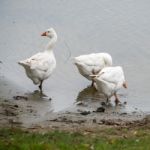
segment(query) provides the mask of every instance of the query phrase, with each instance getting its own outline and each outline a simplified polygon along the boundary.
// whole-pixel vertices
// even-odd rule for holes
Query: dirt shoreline
[[[20,128],[34,131],[47,130],[53,130],[74,131],[78,131],[82,132],[83,131],[94,132],[105,127],[127,127],[146,126],[150,124],[150,115],[142,112],[134,111],[129,113],[125,112],[107,111],[103,111],[108,107],[98,107],[101,108],[105,108],[103,109],[97,109],[98,111],[94,111],[90,108],[87,105],[86,108],[82,102],[83,107],[82,105],[81,107],[81,103],[74,106],[63,111],[59,112],[47,112],[49,113],[42,115],[44,116],[40,116],[39,112],[33,107],[28,105],[27,103],[27,99],[22,97],[18,97],[18,100],[2,100],[1,98],[0,109],[0,128],[7,127]],[[96,109],[94,105],[94,107],[91,107]]]

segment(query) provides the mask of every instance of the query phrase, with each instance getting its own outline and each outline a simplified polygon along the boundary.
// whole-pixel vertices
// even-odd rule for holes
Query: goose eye
[[[46,31],[49,33],[50,33],[50,31]]]

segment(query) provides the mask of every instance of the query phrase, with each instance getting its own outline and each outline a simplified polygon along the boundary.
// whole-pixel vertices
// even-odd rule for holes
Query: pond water
[[[150,98],[150,43],[150,2],[146,0],[124,0],[120,1],[102,0],[88,0],[84,1],[78,0],[25,0],[20,1],[16,0],[8,0],[6,1],[2,0],[0,6],[0,34],[1,32],[0,41],[0,98],[9,99],[17,95],[25,95],[31,98],[36,103],[40,105],[39,109],[47,109],[57,111],[59,111],[69,107],[74,104],[77,100],[94,99],[98,99],[98,98],[90,94],[88,87],[91,83],[80,75],[77,69],[72,62],[72,58],[79,55],[97,52],[107,52],[111,54],[113,59],[113,65],[119,65],[123,66],[128,85],[128,89],[119,91],[121,102],[127,101],[128,106],[137,108],[145,112],[149,112],[150,104],[149,96]],[[17,64],[18,61],[29,57],[38,52],[43,50],[49,39],[40,36],[42,32],[49,27],[53,27],[56,31],[58,35],[58,41],[54,49],[54,51],[57,61],[57,68],[49,79],[44,82],[43,86],[44,92],[53,101],[45,101],[42,99],[37,99],[35,90],[39,90],[37,86],[33,85],[32,81],[28,79],[23,68]]]

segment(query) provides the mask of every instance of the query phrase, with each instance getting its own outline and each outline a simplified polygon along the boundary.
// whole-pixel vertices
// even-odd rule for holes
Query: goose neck
[[[50,36],[50,40],[48,44],[47,45],[46,49],[48,50],[52,50],[55,45],[55,44],[57,41],[57,36],[55,35],[51,37]]]

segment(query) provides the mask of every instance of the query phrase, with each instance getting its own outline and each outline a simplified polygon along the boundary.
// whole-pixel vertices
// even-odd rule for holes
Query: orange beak
[[[125,88],[127,88],[127,83],[125,81],[123,84],[124,89]]]
[[[42,36],[47,36],[47,33],[45,32],[40,35]]]

